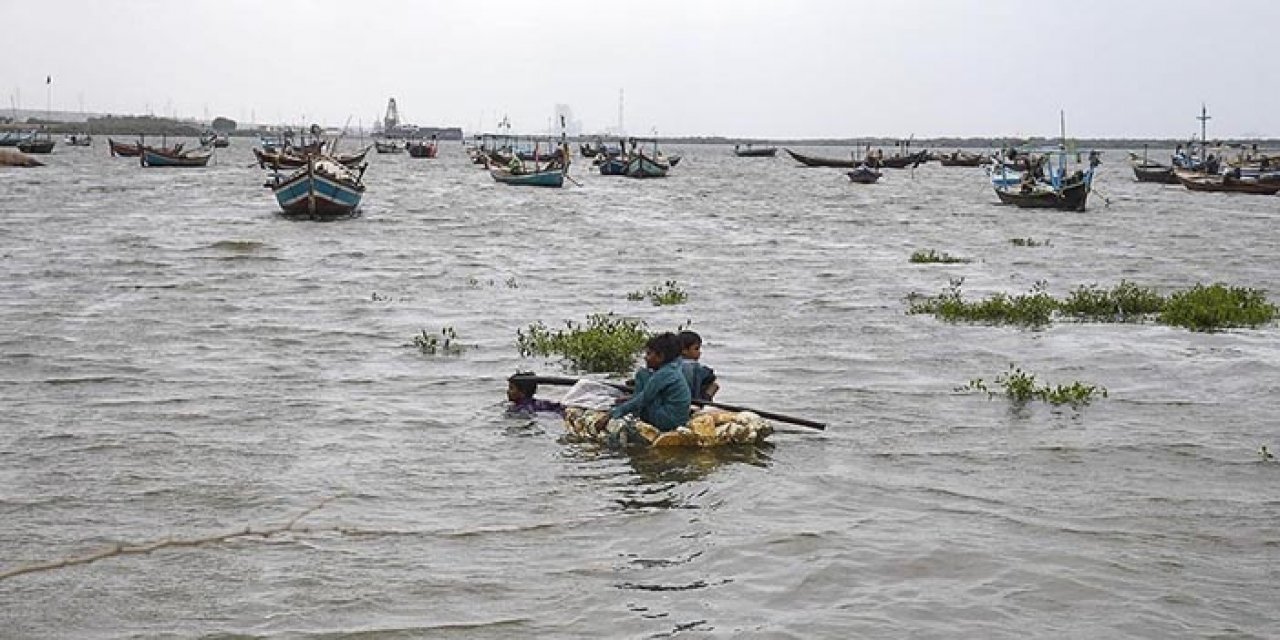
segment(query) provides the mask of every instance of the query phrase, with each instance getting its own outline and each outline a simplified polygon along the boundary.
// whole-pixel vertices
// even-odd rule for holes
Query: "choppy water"
[[[240,138],[206,171],[143,169],[104,150],[59,148],[45,169],[0,171],[0,571],[113,546],[282,525],[327,497],[339,497],[300,522],[321,531],[158,551],[0,580],[0,636],[18,638],[792,637],[1055,638],[1275,637],[1280,631],[1280,464],[1260,462],[1259,444],[1280,450],[1280,336],[1276,327],[1205,335],[1157,325],[1059,324],[1042,331],[952,324],[905,313],[908,292],[934,293],[961,275],[968,293],[1023,292],[1042,279],[1056,295],[1082,284],[1129,280],[1167,290],[1217,280],[1278,293],[1280,198],[1211,195],[1133,182],[1119,152],[1106,153],[1097,197],[1082,215],[999,208],[979,170],[926,166],[867,186],[850,184],[839,170],[795,168],[787,159],[737,159],[724,147],[684,147],[685,160],[665,182],[598,177],[577,166],[582,188],[534,190],[498,186],[449,145],[438,161],[372,155],[363,217],[324,224],[283,220]],[[689,320],[706,339],[704,361],[720,371],[723,400],[831,422],[826,433],[786,428],[758,451],[622,455],[562,441],[559,423],[503,415],[504,378],[518,368],[558,369],[517,356],[516,329],[613,310],[668,329]],[[1077,412],[953,392],[973,377],[992,378],[1013,362],[1051,381],[1105,384],[1111,396]],[[459,356],[424,356],[411,343],[415,333],[448,327],[470,348]],[[674,278],[690,293],[687,305],[657,308],[624,296]],[[977,259],[966,265],[910,265],[911,251],[928,248]],[[1047,247],[1013,247],[1010,238],[1049,240]]]

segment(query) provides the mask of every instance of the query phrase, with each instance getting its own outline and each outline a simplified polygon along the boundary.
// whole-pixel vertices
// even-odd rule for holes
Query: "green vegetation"
[[[909,260],[912,263],[942,263],[946,264],[955,263],[967,263],[972,261],[969,259],[955,256],[945,253],[939,253],[932,249],[926,250],[919,250],[912,253]]]
[[[1009,240],[1014,246],[1021,247],[1033,247],[1050,246],[1050,242],[1048,240],[1038,241],[1032,238],[1013,238]]]
[[[985,300],[974,302],[964,301],[962,291],[963,277],[950,280],[950,285],[935,297],[912,296],[908,314],[928,313],[950,322],[982,322],[992,324],[1011,324],[1032,327],[1039,327],[1049,324],[1058,303],[1044,291],[1045,284],[1038,281],[1028,294],[1011,296],[1001,293],[994,294]]]
[[[1146,315],[1160,313],[1165,304],[1165,299],[1152,289],[1144,287],[1123,280],[1110,290],[1101,288],[1096,285],[1081,286],[1074,290],[1065,301],[1060,303],[1060,312],[1082,319],[1104,322],[1122,322],[1128,320],[1140,320]]]
[[[447,326],[442,328],[440,336],[429,334],[426,329],[422,329],[419,335],[414,336],[414,345],[425,355],[460,355],[466,347],[457,342],[457,332],[451,327]]]
[[[606,373],[626,373],[634,366],[636,357],[650,336],[643,321],[609,314],[590,314],[585,325],[566,320],[566,329],[552,330],[541,322],[536,322],[522,331],[517,330],[517,346],[522,357],[559,355],[569,362],[574,369],[585,372]]]
[[[687,301],[688,295],[678,284],[676,280],[668,280],[661,286],[654,286],[645,291],[637,291],[631,292],[626,295],[627,300],[634,301],[640,301],[647,298],[656,306],[661,306],[681,304]]]
[[[1108,397],[1108,393],[1105,387],[1075,381],[1068,385],[1038,385],[1034,374],[1025,372],[1011,363],[1008,371],[997,376],[993,384],[1003,389],[1003,394],[1016,404],[1025,404],[1033,400],[1040,400],[1056,406],[1068,404],[1075,408],[1090,404],[1095,396]],[[987,393],[990,400],[999,392],[990,390],[982,379],[978,377],[955,391],[978,391]]]
[[[1184,327],[1196,331],[1211,331],[1222,328],[1253,327],[1268,323],[1275,319],[1277,312],[1276,305],[1268,303],[1263,291],[1239,287],[1231,287],[1218,283],[1207,286],[1198,284],[1191,289],[1171,294],[1166,301],[1160,314],[1159,321],[1165,324]]]
[[[1046,283],[1038,281],[1028,294],[1018,295],[996,293],[983,300],[966,301],[962,292],[963,278],[955,279],[936,296],[908,295],[908,314],[932,314],[945,321],[1016,325],[1037,328],[1048,325],[1057,317],[1102,322],[1140,321],[1153,318],[1159,323],[1201,331],[1212,331],[1227,328],[1256,327],[1276,320],[1277,306],[1268,302],[1261,290],[1215,284],[1207,286],[1198,284],[1191,289],[1177,292],[1165,297],[1151,289],[1124,280],[1109,290],[1094,285],[1076,287],[1065,300],[1057,300],[1046,292]]]

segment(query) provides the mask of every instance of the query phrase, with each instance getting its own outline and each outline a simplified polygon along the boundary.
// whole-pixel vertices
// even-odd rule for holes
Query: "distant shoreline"
[[[0,131],[23,131],[41,127],[55,134],[83,133],[126,136],[137,135],[198,136],[208,128],[206,124],[186,119],[175,119],[150,116],[91,116],[87,122],[34,118],[20,122],[0,122]],[[881,137],[768,138],[734,138],[722,136],[658,136],[658,142],[668,145],[700,145],[815,146],[892,148],[904,139]],[[944,136],[912,139],[909,146],[916,149],[964,149],[985,148],[996,149],[1008,146],[1045,146],[1058,144],[1058,138],[1013,136],[1003,137]],[[1171,149],[1188,142],[1187,138],[1070,138],[1070,145],[1080,149],[1137,149],[1147,146],[1158,149]],[[1261,148],[1280,148],[1280,138],[1210,138],[1211,145],[1246,146],[1256,144]],[[280,127],[255,123],[229,133],[236,137],[251,137],[269,133]],[[584,134],[568,137],[571,142],[617,141],[621,136]],[[470,139],[477,135],[455,127],[432,127],[441,131],[462,132],[462,139]],[[551,134],[511,134],[515,137],[546,139],[556,137]],[[360,135],[348,130],[347,137]]]

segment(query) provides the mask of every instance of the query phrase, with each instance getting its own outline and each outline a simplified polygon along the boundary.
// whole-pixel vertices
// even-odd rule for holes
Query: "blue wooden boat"
[[[213,148],[200,148],[188,151],[171,153],[160,149],[143,146],[141,152],[140,164],[144,167],[206,167],[213,154]]]
[[[669,165],[660,162],[642,153],[634,153],[628,159],[624,171],[625,175],[634,178],[648,178],[665,177],[669,169]]]
[[[598,166],[600,175],[611,176],[622,176],[626,175],[627,160],[623,157],[615,156],[604,161]]]
[[[362,165],[357,172],[327,156],[310,156],[305,165],[283,180],[278,172],[264,186],[272,189],[285,215],[317,219],[352,216],[360,204],[365,188],[361,181],[366,165]]]
[[[546,169],[524,173],[515,173],[503,168],[490,166],[489,172],[495,181],[505,184],[519,186],[558,187],[563,187],[564,173],[561,168]]]

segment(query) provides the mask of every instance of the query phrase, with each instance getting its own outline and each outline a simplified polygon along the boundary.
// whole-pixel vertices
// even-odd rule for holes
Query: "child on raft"
[[[672,431],[688,422],[690,416],[691,398],[690,386],[683,373],[680,356],[681,344],[679,337],[672,333],[665,332],[650,339],[646,344],[645,361],[647,367],[636,372],[635,389],[631,398],[618,404],[598,420],[596,427],[603,431],[610,420],[632,415],[662,432]]]
[[[685,330],[678,335],[681,345],[682,372],[690,388],[692,399],[707,401],[712,401],[719,388],[714,370],[700,363],[702,340],[699,334],[693,331]]]

